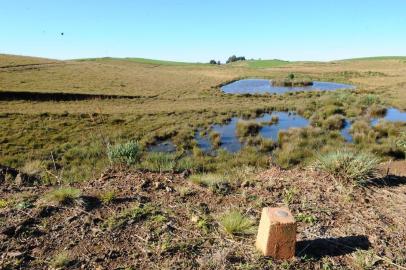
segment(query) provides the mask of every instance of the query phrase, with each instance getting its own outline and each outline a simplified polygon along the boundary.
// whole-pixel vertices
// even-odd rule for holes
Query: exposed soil
[[[361,269],[363,262],[375,269],[395,269],[406,266],[406,177],[392,175],[376,180],[364,187],[345,188],[338,185],[329,177],[318,172],[300,169],[286,171],[274,167],[258,173],[256,179],[226,187],[220,193],[191,183],[184,177],[188,174],[154,173],[109,169],[97,179],[76,185],[82,192],[82,196],[70,204],[60,205],[44,201],[45,194],[54,188],[49,186],[18,186],[6,179],[0,186],[0,198],[11,203],[0,210],[0,269],[48,269],[51,259],[65,250],[70,258],[69,269],[148,269],[337,269]],[[295,216],[307,216],[311,219],[298,221],[298,241],[295,259],[284,262],[261,257],[254,247],[256,234],[233,236],[226,234],[217,221],[221,215],[231,209],[238,209],[252,219],[257,227],[262,207],[282,205],[287,203]],[[100,194],[113,190],[118,195],[110,204],[99,201]],[[122,212],[134,206],[143,213],[134,218],[123,218]],[[206,220],[205,227],[199,221]],[[356,249],[369,251],[361,252]]]

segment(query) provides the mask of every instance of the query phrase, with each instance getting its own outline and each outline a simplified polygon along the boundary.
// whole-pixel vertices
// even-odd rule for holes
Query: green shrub
[[[55,189],[47,194],[45,196],[45,200],[49,202],[54,202],[60,204],[65,204],[72,203],[73,201],[81,196],[81,191],[78,189],[70,187],[61,187],[56,189]]]
[[[138,162],[140,158],[141,154],[140,146],[135,142],[131,141],[123,144],[117,144],[113,146],[108,145],[107,154],[109,159],[112,164],[121,164],[132,165]]]
[[[262,128],[261,124],[253,120],[240,120],[237,122],[236,131],[237,135],[240,137],[244,137],[257,135],[261,128]]]
[[[176,162],[176,158],[175,154],[160,152],[151,152],[146,155],[144,159],[140,165],[141,168],[152,172],[169,172],[174,170],[175,168]]]
[[[220,219],[220,223],[221,225],[227,233],[234,235],[240,235],[249,234],[253,233],[253,222],[248,218],[241,214],[239,211],[234,210],[232,211],[224,214]]]
[[[362,152],[356,152],[348,150],[337,150],[339,151],[331,152],[326,154],[318,155],[316,160],[313,166],[317,169],[328,173],[337,179],[344,182],[348,182],[357,184],[361,184],[373,176],[379,163],[380,162],[378,158],[371,154]]]

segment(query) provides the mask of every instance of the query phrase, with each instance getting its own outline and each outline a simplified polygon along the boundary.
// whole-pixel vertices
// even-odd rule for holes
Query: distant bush
[[[246,59],[244,56],[238,57],[234,55],[230,56],[226,62],[227,64],[238,61],[245,61]]]
[[[371,154],[367,153],[360,152],[356,152],[349,150],[337,150],[339,151],[331,152],[326,154],[318,155],[315,162],[313,166],[317,169],[328,173],[337,179],[344,182],[350,183],[361,184],[373,176],[380,161],[378,158]]]
[[[215,65],[219,65],[222,63],[219,61],[217,61],[213,59],[211,60],[210,60],[209,64]]]
[[[117,144],[113,146],[108,146],[107,150],[107,154],[109,159],[112,164],[119,164],[132,165],[138,162],[140,158],[141,154],[140,146],[135,142],[131,141],[123,144]]]
[[[253,233],[253,222],[248,218],[243,215],[238,211],[234,210],[223,215],[220,219],[220,223],[226,232],[233,235],[238,235],[249,234]]]

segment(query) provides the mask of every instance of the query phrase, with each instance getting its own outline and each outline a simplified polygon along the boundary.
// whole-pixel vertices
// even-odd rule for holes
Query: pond
[[[309,125],[309,121],[301,116],[297,115],[296,113],[286,112],[273,112],[262,115],[264,116],[253,119],[259,123],[272,121],[272,117],[277,116],[279,119],[277,123],[271,124],[264,124],[258,134],[264,138],[270,139],[277,141],[279,130],[286,130],[290,128],[301,128]],[[243,143],[241,143],[236,133],[237,122],[243,118],[233,117],[230,121],[225,124],[214,124],[211,130],[220,134],[221,140],[221,148],[233,153],[238,152],[243,147]],[[208,135],[202,136],[198,131],[195,138],[202,151],[209,152],[213,149]]]
[[[371,126],[376,126],[380,121],[384,120],[390,122],[406,122],[406,112],[403,112],[395,108],[388,108],[385,115],[383,117],[377,118],[373,118],[370,122]],[[349,142],[353,142],[353,139],[351,134],[350,133],[351,128],[352,124],[349,120],[345,120],[345,125],[341,132],[341,133],[348,143]]]
[[[167,153],[176,152],[176,147],[171,141],[167,140],[165,141],[160,141],[154,144],[149,146],[147,150],[149,152],[163,152]]]
[[[272,93],[280,94],[288,92],[307,91],[319,90],[324,91],[332,91],[342,89],[355,89],[353,85],[330,82],[322,82],[314,81],[312,86],[308,86],[294,87],[272,86],[270,80],[264,79],[244,79],[242,80],[236,81],[226,85],[221,88],[224,93],[231,94],[257,94]]]

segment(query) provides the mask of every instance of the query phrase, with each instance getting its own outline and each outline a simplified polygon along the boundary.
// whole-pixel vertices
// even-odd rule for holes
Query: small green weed
[[[72,203],[73,201],[81,196],[81,191],[78,189],[70,187],[59,187],[61,188],[57,188],[45,195],[45,200],[49,202],[54,202],[60,204],[65,204]]]
[[[226,232],[232,235],[238,235],[249,234],[253,233],[253,222],[248,218],[240,213],[239,211],[234,210],[224,214],[220,219],[220,223]]]

